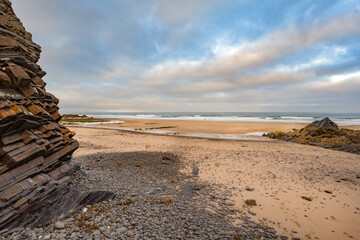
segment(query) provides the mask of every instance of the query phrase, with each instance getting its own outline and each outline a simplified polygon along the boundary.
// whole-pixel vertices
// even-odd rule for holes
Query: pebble
[[[187,182],[183,187],[182,192],[184,196],[184,199],[187,200],[191,199],[193,194],[193,189],[194,191],[195,184],[191,182]]]
[[[117,229],[117,232],[122,233],[126,231],[127,229],[124,227],[120,227],[122,228]]]
[[[248,199],[245,201],[246,205],[253,206],[257,206],[256,200],[252,199]]]
[[[233,206],[234,204],[235,203],[225,202],[224,205],[229,206]]]
[[[192,173],[194,177],[197,176],[198,176],[199,170],[199,168],[198,167],[194,167],[192,171]]]
[[[25,236],[29,236],[33,234],[34,232],[34,230],[28,229],[30,230],[26,230],[24,234]]]
[[[249,223],[248,226],[252,228],[256,228],[257,226],[257,224],[253,223]]]
[[[127,236],[129,237],[133,237],[134,236],[134,232],[130,230],[128,231],[127,232]]]
[[[157,194],[161,193],[161,189],[159,188],[150,187],[149,190],[149,194]]]
[[[63,223],[59,221],[57,222],[56,222],[54,226],[55,226],[55,228],[59,229],[63,229],[65,227],[64,223]]]
[[[213,198],[222,200],[226,200],[227,198],[220,196],[214,196]]]
[[[64,220],[64,223],[68,223],[73,222],[76,220],[73,218],[68,218]]]
[[[66,239],[66,236],[68,235],[64,234],[58,234],[56,237],[56,239]]]
[[[248,213],[254,216],[256,216],[256,213],[252,212],[253,211],[248,211]]]

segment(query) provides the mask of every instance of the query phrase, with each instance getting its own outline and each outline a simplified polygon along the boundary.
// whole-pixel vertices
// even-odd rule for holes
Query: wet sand
[[[81,143],[99,147],[93,148],[81,148],[75,152],[75,156],[100,152],[104,154],[116,152],[122,153],[135,152],[142,152],[150,155],[154,152],[172,152],[184,166],[179,170],[181,174],[191,174],[194,165],[200,168],[198,179],[201,183],[217,186],[218,195],[225,196],[237,208],[248,211],[249,217],[254,220],[268,224],[276,229],[279,234],[299,237],[303,239],[360,239],[360,159],[359,155],[292,143],[276,141],[265,142],[203,139],[174,136],[165,136],[149,134],[140,134],[113,130],[82,128],[72,127]],[[177,129],[189,131],[191,127],[185,128],[189,121],[178,121],[142,120],[126,121],[127,127],[135,127],[154,125],[154,127],[175,125]],[[216,121],[211,127],[203,127],[204,131],[209,131],[216,128],[225,133],[234,133],[234,128],[240,123],[230,123],[231,127]],[[241,123],[248,131],[252,132],[269,130],[274,127],[273,123],[266,126],[254,127],[253,123],[246,124]],[[274,124],[282,130],[302,126],[299,124],[284,124]],[[244,204],[245,199],[255,199],[258,206],[250,207]],[[247,132],[243,129],[236,129],[237,133]],[[255,189],[247,192],[247,187]],[[232,224],[242,224],[239,220]],[[306,196],[310,201],[301,198]]]
[[[207,133],[230,134],[242,134],[256,132],[291,131],[294,128],[298,129],[302,128],[308,124],[304,123],[299,123],[277,122],[233,122],[211,121],[203,121],[181,120],[157,120],[135,119],[137,120],[129,119],[115,119],[113,120],[120,120],[124,121],[123,123],[107,124],[99,124],[100,126],[115,127],[120,127],[131,128],[141,130],[158,130],[171,131],[181,133]],[[360,127],[358,124],[353,126],[346,126],[346,128],[355,129],[359,131]]]

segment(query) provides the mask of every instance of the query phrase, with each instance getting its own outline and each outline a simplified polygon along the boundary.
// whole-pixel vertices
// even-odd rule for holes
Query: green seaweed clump
[[[125,200],[121,202],[116,203],[116,205],[124,206],[133,205],[131,204],[135,204],[138,202],[136,200],[128,199],[126,200]]]

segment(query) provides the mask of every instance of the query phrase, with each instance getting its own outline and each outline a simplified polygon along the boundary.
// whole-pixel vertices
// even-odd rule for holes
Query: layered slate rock
[[[45,89],[46,83],[41,78],[46,74],[37,63],[40,58],[41,47],[33,42],[31,34],[27,32],[20,21],[14,13],[9,0],[0,0],[0,229],[5,228],[43,224],[68,215],[85,205],[94,203],[114,197],[112,193],[99,191],[90,193],[78,191],[67,186],[71,179],[70,176],[79,168],[71,165],[70,161],[73,153],[79,146],[78,142],[73,139],[74,133],[58,123],[61,118],[58,105],[59,100]]]
[[[324,118],[324,119],[314,122],[299,130],[294,129],[293,131],[285,133],[286,132],[272,132],[265,135],[271,138],[276,139],[287,141],[295,142],[303,144],[313,145],[331,149],[343,151],[360,154],[360,131],[343,128],[340,129],[335,123],[328,118]]]

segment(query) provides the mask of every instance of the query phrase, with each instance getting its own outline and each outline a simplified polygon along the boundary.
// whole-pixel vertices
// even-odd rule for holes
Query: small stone
[[[257,224],[253,223],[249,223],[248,226],[252,228],[256,228],[257,226]]]
[[[70,239],[75,239],[79,236],[76,235],[78,234],[74,232],[70,235]]]
[[[248,191],[254,191],[254,188],[248,187],[246,187],[245,190]]]
[[[224,205],[229,206],[233,206],[235,204],[230,202],[225,202]]]
[[[55,226],[55,228],[59,229],[63,229],[65,227],[64,223],[63,223],[59,221],[57,222],[56,222],[54,226]]]
[[[118,229],[117,230],[118,233],[122,233],[126,231],[127,229],[124,227],[122,227]]]
[[[245,201],[246,205],[251,206],[257,206],[256,200],[252,199],[249,199]]]
[[[102,233],[98,230],[95,230],[93,233],[94,236],[98,236]]]
[[[199,168],[198,167],[194,167],[192,171],[193,175],[194,176],[198,176],[199,170]]]
[[[149,194],[153,194],[152,195],[156,194],[161,193],[161,189],[159,188],[150,187],[149,190]]]
[[[127,232],[127,236],[129,237],[133,237],[134,236],[134,232],[130,230],[128,231]]]
[[[64,220],[65,223],[69,223],[75,221],[75,218],[68,218]]]
[[[192,198],[193,192],[195,185],[194,183],[188,182],[183,186],[182,192],[185,200],[188,200]]]
[[[66,234],[57,234],[56,239],[66,239]]]
[[[220,196],[216,195],[218,196],[214,196],[215,199],[226,200],[227,198]]]
[[[26,230],[24,234],[26,236],[31,236],[34,232],[34,230],[28,229],[30,230]]]
[[[256,213],[252,212],[253,211],[248,211],[248,213],[254,216],[256,216]]]

